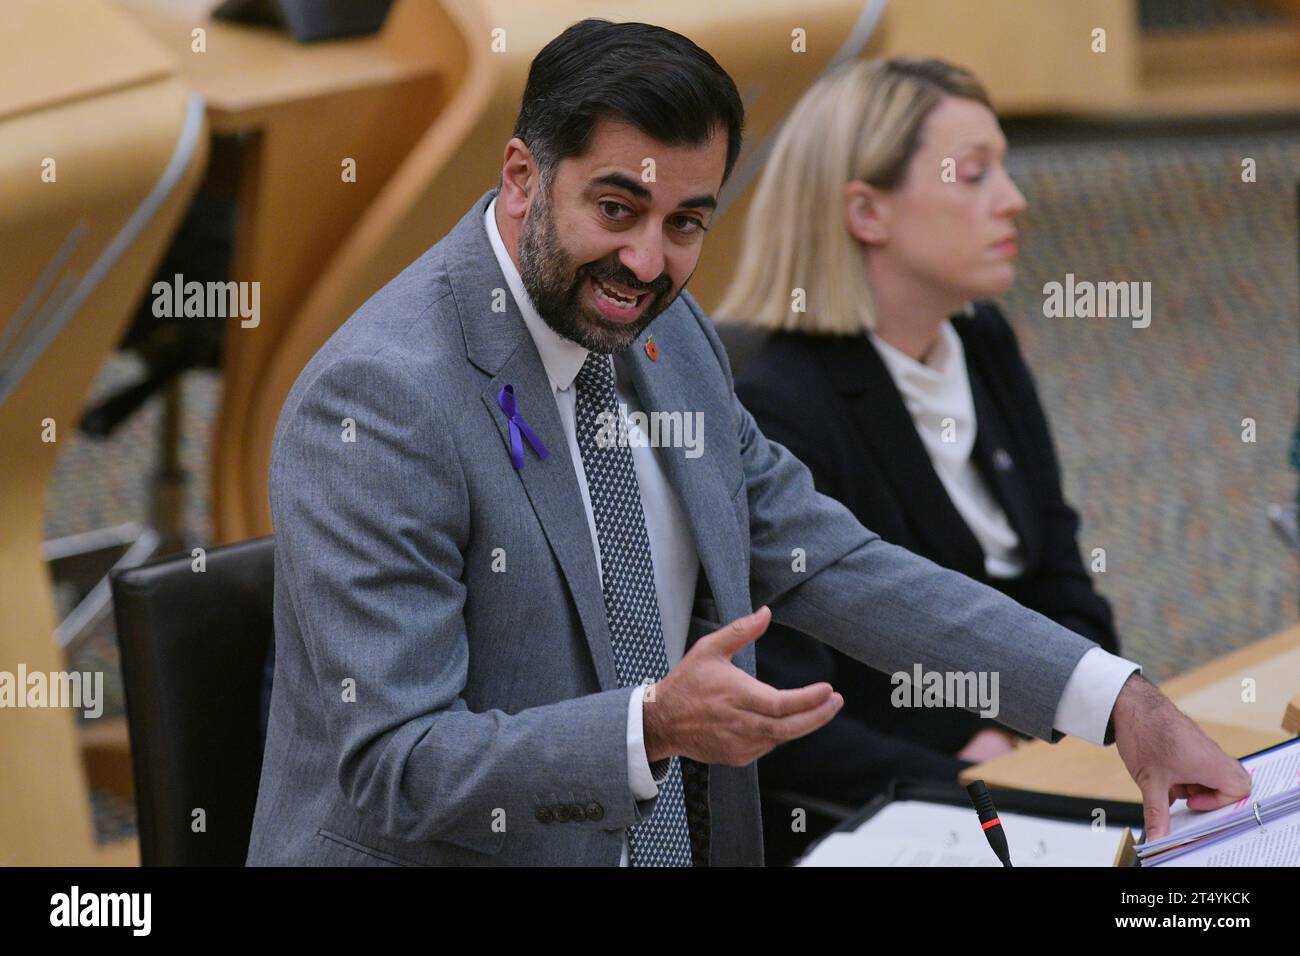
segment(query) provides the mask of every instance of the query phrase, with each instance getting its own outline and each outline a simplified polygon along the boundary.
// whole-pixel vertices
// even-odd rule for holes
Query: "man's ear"
[[[851,235],[860,242],[870,245],[883,245],[889,238],[891,205],[886,193],[860,180],[853,180],[846,184],[844,192],[845,225]]]
[[[534,156],[520,138],[513,138],[506,144],[501,175],[501,190],[497,201],[508,216],[520,220],[524,219],[535,189],[539,188],[539,172]]]

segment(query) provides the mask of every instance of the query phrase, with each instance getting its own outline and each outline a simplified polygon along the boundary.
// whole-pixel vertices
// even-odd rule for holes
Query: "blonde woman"
[[[773,333],[737,382],[737,393],[768,437],[786,445],[811,468],[818,490],[840,500],[868,527],[887,540],[986,583],[1117,654],[1118,644],[1108,603],[1096,592],[1079,556],[1077,515],[1065,502],[1048,424],[1010,326],[990,300],[1013,282],[1023,198],[1004,167],[1006,143],[984,89],[969,72],[936,60],[856,61],[822,79],[804,96],[779,134],[752,205],[739,270],[715,316],[768,329]],[[899,708],[890,678],[799,634],[774,628],[757,644],[760,678],[782,688],[828,679],[844,694],[845,707],[824,729],[778,748],[759,762],[764,789],[793,789],[848,806],[864,803],[895,777],[953,779],[962,767],[1011,750],[1014,738],[993,721],[959,708]],[[791,850],[785,843],[768,848],[773,859]],[[789,840],[785,819],[772,839]]]

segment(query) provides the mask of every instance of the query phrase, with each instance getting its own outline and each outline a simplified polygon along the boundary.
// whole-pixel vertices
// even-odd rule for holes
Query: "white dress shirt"
[[[633,420],[625,420],[648,536],[668,667],[677,665],[684,653],[700,563],[683,507],[648,439],[639,442],[634,436],[639,432]],[[600,550],[590,496],[576,433],[576,393],[573,383],[588,355],[588,349],[559,335],[544,322],[526,293],[519,272],[504,245],[495,221],[495,198],[484,215],[489,239],[511,292],[540,355],[550,382],[577,478],[598,570],[601,566]],[[643,687],[637,687],[629,700],[627,744],[629,783],[634,796],[641,801],[656,796],[659,788],[650,768],[643,738]],[[614,385],[620,403],[626,405],[628,415],[641,410],[638,396],[614,362]],[[625,837],[620,865],[629,865]]]
[[[625,421],[645,517],[668,665],[673,668],[683,657],[700,564],[683,506],[648,441],[633,442],[634,424]],[[576,435],[574,379],[588,356],[588,350],[556,333],[542,319],[527,294],[517,268],[506,249],[495,220],[495,197],[485,212],[485,227],[495,256],[541,358],[551,385],[577,477],[598,569],[600,565],[600,550],[587,482]],[[1136,666],[1096,647],[1086,652],[1066,686],[1054,723],[1057,730],[1101,744],[1118,689]],[[627,751],[630,790],[638,800],[650,799],[659,791],[650,769],[643,738],[642,686],[629,696]],[[614,362],[615,390],[629,413],[641,410],[638,396]],[[625,835],[620,866],[628,866],[628,849]],[[1096,660],[1097,653],[1111,660]]]
[[[948,321],[943,322],[937,341],[921,363],[872,334],[868,334],[901,396],[933,466],[956,511],[978,541],[984,553],[986,574],[996,578],[1018,578],[1024,569],[1019,538],[971,458],[977,431],[975,409],[961,339]]]

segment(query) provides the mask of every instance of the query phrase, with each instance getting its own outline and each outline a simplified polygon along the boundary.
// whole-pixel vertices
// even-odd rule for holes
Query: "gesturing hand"
[[[1249,794],[1251,785],[1249,776],[1238,761],[1229,756],[1155,687],[1135,672],[1124,685],[1113,710],[1116,745],[1126,768],[1142,792],[1147,840],[1163,837],[1169,830],[1169,805],[1174,799],[1186,799],[1191,810],[1210,810],[1230,804]]]
[[[826,724],[840,710],[844,699],[825,681],[797,689],[779,690],[753,678],[731,661],[733,656],[765,631],[772,617],[767,606],[699,639],[670,673],[646,691],[643,706],[643,732],[648,758],[652,763],[677,753],[701,762],[745,766],[781,743],[807,734]]]

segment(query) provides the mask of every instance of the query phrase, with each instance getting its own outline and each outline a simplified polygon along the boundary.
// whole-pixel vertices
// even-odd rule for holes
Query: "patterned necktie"
[[[617,441],[621,431],[610,356],[591,352],[576,377],[576,434],[590,495],[599,546],[603,594],[619,686],[629,686],[659,680],[669,673],[646,525],[630,447]],[[649,819],[628,828],[629,861],[632,866],[691,866],[692,852],[679,758],[675,755],[668,760],[668,774]],[[664,761],[652,766],[652,770],[661,775]]]

